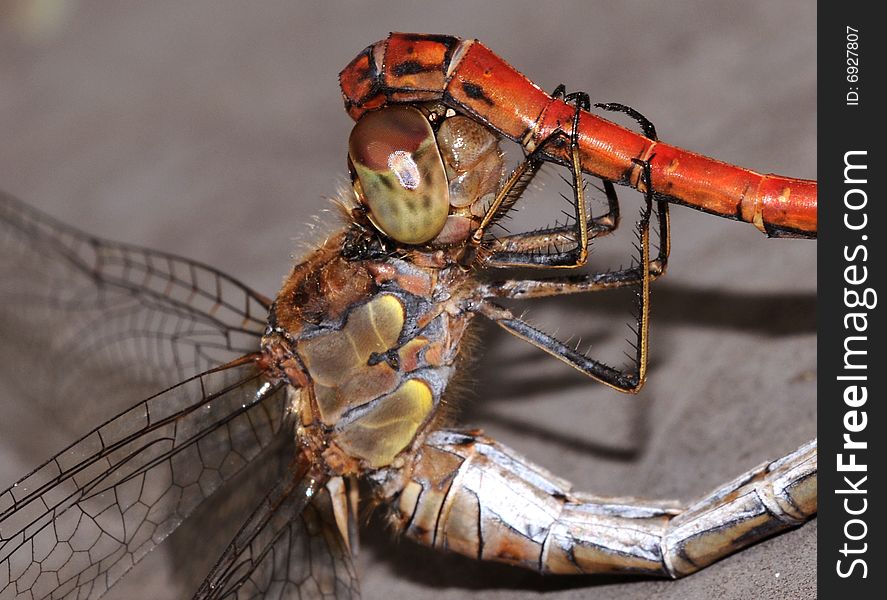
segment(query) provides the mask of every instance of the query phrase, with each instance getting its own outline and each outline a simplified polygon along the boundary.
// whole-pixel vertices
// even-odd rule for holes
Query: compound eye
[[[446,174],[431,126],[422,113],[414,108],[406,106],[391,106],[365,114],[354,127],[349,138],[349,156],[357,179],[355,187],[361,200],[369,210],[370,221],[383,233],[396,241],[407,244],[420,244],[430,241],[438,235],[445,225],[449,211],[449,195]]]

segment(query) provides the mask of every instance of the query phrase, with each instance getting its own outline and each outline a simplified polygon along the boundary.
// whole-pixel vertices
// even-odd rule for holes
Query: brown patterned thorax
[[[348,147],[354,195],[345,211],[350,223],[294,268],[274,301],[263,346],[263,367],[291,384],[290,408],[297,416],[297,438],[315,464],[324,464],[330,475],[355,474],[402,465],[409,449],[418,447],[433,424],[454,369],[464,332],[473,315],[469,307],[479,303],[478,288],[465,265],[477,252],[469,240],[500,187],[504,165],[498,137],[483,126],[436,103],[414,107],[389,107],[366,115],[353,129]]]
[[[297,437],[305,449],[323,462],[331,474],[352,474],[397,465],[400,453],[420,443],[436,413],[453,373],[463,334],[473,314],[465,308],[471,301],[474,288],[470,273],[457,265],[442,252],[409,251],[403,258],[348,260],[341,253],[346,234],[338,234],[293,269],[274,303],[263,348],[269,366],[292,385],[291,408],[297,415]]]

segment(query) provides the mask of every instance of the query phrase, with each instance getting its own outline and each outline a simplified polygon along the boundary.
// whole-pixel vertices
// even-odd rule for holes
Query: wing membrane
[[[73,401],[91,401],[100,392],[128,390],[136,383],[153,393],[193,375],[255,351],[267,320],[268,300],[233,279],[209,267],[168,254],[95,238],[58,222],[11,197],[0,193],[0,329],[3,333],[2,358],[10,377],[52,365],[53,376],[41,382],[28,381],[24,388],[35,397],[67,398]]]
[[[319,481],[301,470],[289,472],[262,502],[247,520],[195,596],[193,600],[293,600],[326,599],[331,600],[356,599],[361,596],[351,548],[356,548],[356,530],[353,510],[347,515],[351,549],[337,527],[330,488],[321,486]]]
[[[94,238],[57,221],[0,192],[0,409],[20,427],[20,435],[2,436],[3,451],[11,458],[43,451],[33,439],[80,439],[0,495],[0,598],[95,598],[169,533],[190,512],[269,444],[284,420],[284,394],[280,387],[263,381],[253,359],[236,359],[257,352],[269,304],[267,299],[212,268],[168,254]]]
[[[285,416],[283,386],[265,383],[252,360],[243,360],[225,367],[198,375],[144,401],[93,430],[0,495],[0,597],[67,598],[95,598],[172,531],[199,504],[272,442]]]

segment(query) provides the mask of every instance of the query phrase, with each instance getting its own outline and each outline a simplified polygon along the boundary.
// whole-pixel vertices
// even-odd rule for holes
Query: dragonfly
[[[531,152],[558,131],[577,133],[578,163],[583,171],[604,179],[636,187],[644,185],[639,161],[649,161],[654,191],[675,202],[724,217],[749,222],[771,237],[816,237],[816,181],[761,174],[659,142],[653,125],[630,107],[617,103],[600,103],[598,108],[625,113],[639,121],[643,130],[639,134],[586,111],[575,112],[564,97],[562,85],[551,96],[478,41],[448,36],[422,36],[395,34],[366,48],[339,75],[348,114],[357,119],[365,112],[393,102],[441,101],[483,123]],[[571,160],[566,144],[549,144],[542,150],[548,159],[566,163]]]
[[[340,75],[347,110],[357,120],[347,146],[352,188],[339,199],[342,225],[295,265],[273,301],[209,266],[165,253],[89,236],[8,196],[0,196],[0,253],[4,377],[13,380],[51,367],[52,387],[30,375],[19,387],[23,398],[81,403],[130,398],[142,388],[158,387],[54,456],[0,495],[0,598],[98,598],[214,494],[261,465],[270,480],[194,598],[358,597],[358,513],[361,500],[382,508],[397,534],[431,547],[553,574],[612,573],[682,577],[770,535],[802,524],[816,513],[816,444],[811,441],[785,457],[758,466],[690,504],[588,495],[480,431],[453,427],[447,411],[449,384],[464,365],[463,341],[475,316],[489,321],[603,384],[626,393],[637,393],[646,381],[651,286],[666,270],[670,245],[668,204],[673,201],[754,224],[770,235],[815,236],[815,184],[723,166],[747,180],[739,196],[725,178],[701,179],[711,161],[658,143],[653,126],[628,106],[606,105],[637,120],[641,134],[608,125],[597,136],[587,96],[558,90],[538,104],[538,89],[479,43],[447,36],[396,34],[362,52]],[[510,311],[501,301],[636,288],[633,364],[617,368],[574,348]],[[517,206],[542,167],[552,161],[567,170],[572,222],[522,233],[495,235],[493,229]],[[638,187],[645,197],[636,225],[637,255],[629,267],[592,273],[575,270],[587,263],[589,243],[616,230],[621,218],[615,183]],[[607,208],[596,215],[587,203],[585,174],[597,177]],[[517,140],[526,152],[519,164],[506,174],[501,137]],[[618,134],[641,144],[622,149],[605,135]],[[505,97],[524,130],[508,124]]]

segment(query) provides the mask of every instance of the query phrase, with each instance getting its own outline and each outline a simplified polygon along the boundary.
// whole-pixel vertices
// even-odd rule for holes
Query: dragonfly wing
[[[0,193],[0,373],[4,382],[49,412],[64,398],[67,403],[93,404],[98,397],[109,404],[124,391],[130,403],[193,375],[257,350],[267,319],[269,301],[237,281],[209,267],[165,253],[99,239],[62,224],[10,196]],[[110,406],[105,418],[127,407]]]
[[[358,579],[353,560],[357,542],[354,504],[346,500],[338,506],[348,513],[337,512],[335,504],[341,500],[342,480],[334,479],[325,486],[305,468],[291,470],[266,497],[247,520],[196,594],[193,600],[262,600],[355,599],[360,597]],[[343,527],[348,541],[343,536]]]
[[[91,431],[0,495],[0,597],[42,598],[96,598],[151,549],[173,531],[193,509],[239,471],[275,438],[285,418],[285,396],[282,385],[264,382],[252,356],[195,376],[134,406]]]
[[[284,392],[263,382],[253,360],[236,360],[259,349],[269,300],[212,268],[167,254],[96,238],[58,222],[10,196],[0,193],[0,392],[0,410],[17,422],[21,435],[2,435],[2,449],[11,463],[44,452],[40,439],[80,439],[0,495],[0,599],[17,590],[27,597],[95,597],[177,526],[184,516],[268,445],[283,420]]]

